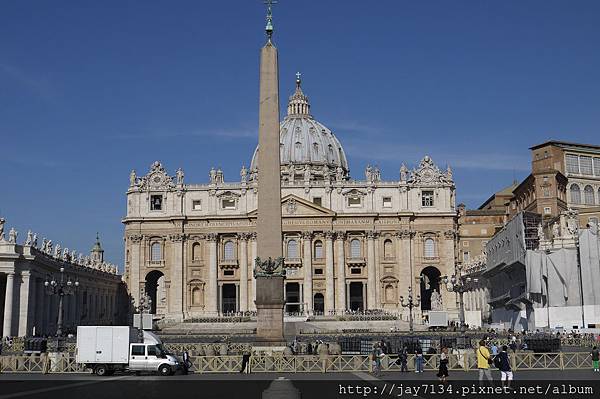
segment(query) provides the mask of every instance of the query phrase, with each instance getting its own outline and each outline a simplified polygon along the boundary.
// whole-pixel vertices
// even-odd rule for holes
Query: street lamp
[[[136,308],[136,310],[139,316],[139,338],[143,341],[143,333],[144,329],[143,322],[143,313],[150,313],[152,305],[152,300],[146,293],[140,297],[139,304]]]
[[[64,296],[68,295],[69,296],[74,295],[79,286],[78,280],[72,281],[70,276],[65,276],[65,269],[61,265],[60,269],[60,273],[58,278],[54,276],[48,275],[44,283],[47,295],[57,295],[59,299],[59,304],[57,326],[57,330],[56,335],[60,338],[63,334],[63,306]]]
[[[400,302],[401,306],[405,308],[409,308],[409,330],[412,335],[413,331],[413,308],[420,306],[420,296],[417,294],[416,301],[413,297],[412,291],[412,287],[410,285],[408,288],[408,297],[406,301],[402,295],[400,298]]]
[[[470,290],[473,286],[473,284],[478,282],[478,279],[464,276],[461,275],[462,266],[457,264],[456,269],[458,273],[457,275],[452,275],[449,279],[447,276],[443,278],[446,288],[449,292],[454,292],[459,294],[459,316],[460,328],[461,332],[465,332],[465,323],[464,302],[463,297],[464,293]]]

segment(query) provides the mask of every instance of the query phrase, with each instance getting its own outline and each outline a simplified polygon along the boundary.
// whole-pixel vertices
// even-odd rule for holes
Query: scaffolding
[[[539,242],[540,238],[538,232],[538,226],[542,223],[542,219],[540,215],[535,213],[529,212],[523,212],[523,222],[524,234],[525,246],[527,250],[535,250],[539,248]]]

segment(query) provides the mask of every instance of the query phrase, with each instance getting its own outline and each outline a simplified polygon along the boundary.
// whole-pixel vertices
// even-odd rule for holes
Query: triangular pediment
[[[281,203],[281,211],[283,217],[308,217],[312,216],[319,217],[331,217],[335,216],[336,213],[326,208],[292,194],[289,194],[282,198]],[[255,216],[259,213],[256,209],[248,213],[248,216]]]

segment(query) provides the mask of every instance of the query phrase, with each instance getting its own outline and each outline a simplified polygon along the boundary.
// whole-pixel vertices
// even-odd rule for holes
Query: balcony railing
[[[234,269],[238,268],[238,260],[236,259],[224,259],[220,260],[219,264],[222,269]]]

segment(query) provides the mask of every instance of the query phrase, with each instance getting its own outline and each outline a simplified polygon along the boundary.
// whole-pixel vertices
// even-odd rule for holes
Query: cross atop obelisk
[[[283,309],[284,305],[283,286],[284,275],[283,271],[282,242],[281,188],[279,134],[280,128],[279,113],[278,53],[271,40],[273,31],[271,6],[277,1],[267,0],[267,23],[266,27],[267,43],[261,48],[260,68],[259,121],[258,172],[257,256],[255,263],[257,323],[257,340],[272,345],[279,345],[284,342],[283,331]]]

